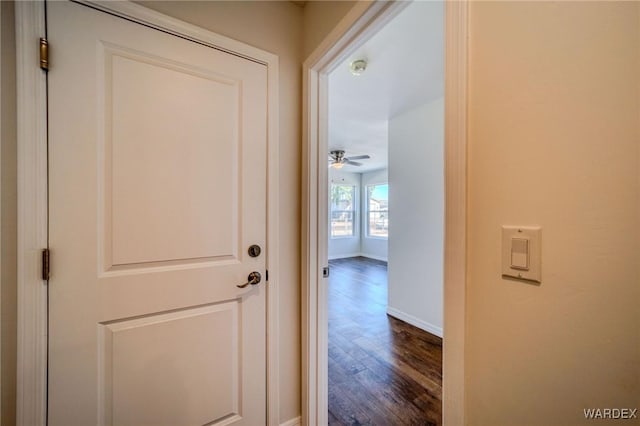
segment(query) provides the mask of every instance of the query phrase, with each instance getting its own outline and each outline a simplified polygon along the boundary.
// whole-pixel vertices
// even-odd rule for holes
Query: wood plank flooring
[[[362,257],[330,260],[329,298],[329,425],[441,425],[442,351],[442,339],[399,320],[386,315],[387,289],[387,270],[386,263]]]

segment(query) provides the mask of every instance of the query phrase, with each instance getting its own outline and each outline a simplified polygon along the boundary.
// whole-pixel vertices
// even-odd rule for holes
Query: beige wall
[[[0,234],[1,308],[1,354],[0,375],[1,379],[0,424],[5,425],[15,424],[16,366],[16,221],[17,196],[16,175],[16,115],[14,9],[13,2],[0,1],[2,22],[0,26],[1,36],[0,56],[1,54],[0,89],[1,96],[0,115],[1,143],[0,151],[0,217],[1,221]]]
[[[355,1],[339,1],[321,0],[319,1],[311,1],[307,2],[304,8],[303,19],[303,60],[307,58],[329,33],[357,2]]]
[[[640,396],[640,18],[638,2],[474,2],[470,5],[468,255],[466,366],[467,418],[470,425],[585,424],[583,408],[638,407]],[[542,225],[542,285],[536,285],[500,278],[500,225]]]

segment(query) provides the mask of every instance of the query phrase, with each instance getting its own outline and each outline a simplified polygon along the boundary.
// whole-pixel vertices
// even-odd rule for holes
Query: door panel
[[[138,263],[210,258],[237,259],[238,174],[240,82],[175,64],[164,58],[157,58],[110,47],[104,50],[106,76],[104,89],[106,126],[105,147],[106,179],[111,188],[105,195],[105,218],[111,213],[105,240],[111,242],[111,266],[118,266]],[[141,216],[148,218],[142,222],[137,219]]]
[[[50,248],[57,264],[49,285],[49,425],[145,425],[264,424],[266,417],[266,333],[265,282],[238,289],[252,270],[265,275],[265,253],[252,259],[245,250],[252,244],[266,245],[266,68],[260,64],[73,3],[52,1],[47,8],[48,36],[52,49],[49,76],[49,138]]]
[[[117,425],[192,424],[202,425],[222,419],[228,419],[239,413],[239,367],[238,302],[232,301],[226,303],[104,324],[102,328],[102,363],[99,367],[99,391],[104,391],[104,399],[99,402],[99,411],[112,415],[112,423]],[[224,369],[213,369],[208,366],[212,362],[229,367]],[[171,404],[158,406],[156,401],[171,401]],[[198,330],[207,330],[206,336],[202,335]]]

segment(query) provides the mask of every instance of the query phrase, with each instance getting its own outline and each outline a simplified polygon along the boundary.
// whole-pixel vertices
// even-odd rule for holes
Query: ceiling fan
[[[342,168],[345,164],[355,166],[360,166],[363,164],[352,160],[359,160],[368,159],[371,157],[368,155],[362,155],[349,157],[345,157],[345,150],[332,150],[329,154],[329,167],[334,167],[332,168],[338,169]]]

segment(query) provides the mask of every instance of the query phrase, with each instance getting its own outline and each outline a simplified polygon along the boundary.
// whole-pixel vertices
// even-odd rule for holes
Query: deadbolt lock
[[[249,256],[254,257],[258,257],[261,253],[261,247],[258,245],[254,245],[256,244],[249,246],[248,252]]]

